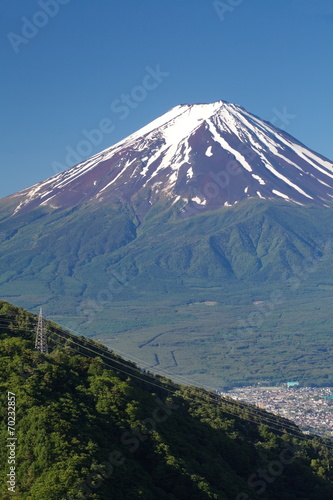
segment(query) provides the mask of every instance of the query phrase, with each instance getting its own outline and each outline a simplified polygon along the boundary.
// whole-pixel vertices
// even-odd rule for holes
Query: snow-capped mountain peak
[[[177,106],[118,143],[75,166],[15,195],[20,199],[15,214],[42,205],[48,205],[54,208],[62,208],[88,202],[99,203],[117,199],[133,201],[139,197],[146,200],[147,210],[161,198],[171,199],[173,204],[180,200],[183,206],[198,206],[202,209],[209,209],[232,205],[246,198],[255,197],[268,199],[279,198],[301,204],[312,203],[326,205],[333,199],[333,163],[311,150],[281,130],[253,115],[240,106],[221,101],[209,104],[181,105]]]

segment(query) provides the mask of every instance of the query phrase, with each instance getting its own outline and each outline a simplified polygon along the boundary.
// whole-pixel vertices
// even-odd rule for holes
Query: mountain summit
[[[246,198],[258,198],[267,199],[280,198],[303,205],[311,203],[324,206],[331,202],[333,197],[333,163],[322,156],[312,151],[286,133],[267,122],[263,121],[240,106],[222,101],[209,104],[179,105],[118,143],[75,166],[15,195],[17,203],[14,213],[27,211],[41,205],[47,205],[53,208],[66,208],[89,202],[95,204],[119,200],[137,204],[140,199],[140,213],[146,213],[159,199],[170,199],[174,203],[180,201],[184,211],[190,207],[202,210],[209,210],[232,205]]]

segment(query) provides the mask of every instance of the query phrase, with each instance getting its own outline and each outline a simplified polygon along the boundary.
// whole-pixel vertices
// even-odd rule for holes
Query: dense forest
[[[24,500],[112,500],[249,500],[331,500],[333,496],[333,442],[314,436],[305,436],[293,423],[252,406],[219,397],[215,394],[195,387],[179,386],[164,378],[153,376],[109,351],[102,345],[82,337],[75,337],[51,322],[46,323],[50,354],[43,354],[33,348],[37,317],[0,300],[1,378],[1,445],[0,450],[1,476],[0,499],[5,500],[16,498]]]

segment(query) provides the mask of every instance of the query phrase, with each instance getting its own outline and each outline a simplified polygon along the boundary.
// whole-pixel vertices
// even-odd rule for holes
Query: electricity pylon
[[[36,333],[35,348],[44,354],[48,354],[48,348],[46,332],[44,319],[43,317],[42,308],[40,308],[40,311],[38,319],[37,331]]]

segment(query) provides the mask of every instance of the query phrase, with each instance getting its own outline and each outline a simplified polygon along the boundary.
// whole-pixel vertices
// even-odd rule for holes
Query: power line
[[[267,426],[270,429],[297,439],[310,442],[312,438],[318,438],[323,441],[323,436],[312,435],[308,437],[302,435],[302,431],[298,430],[297,426],[289,425],[284,422],[281,424],[281,428],[275,426],[270,422],[276,423],[276,419],[267,417],[260,414],[254,410],[252,410],[252,414],[249,406],[245,404],[239,404],[239,402],[226,401],[225,399],[216,396],[212,394],[205,394],[211,399],[211,403],[219,407],[218,409],[223,413],[230,416],[253,423],[258,426],[262,424]],[[234,413],[224,408],[220,408],[222,404],[229,404],[232,406],[243,406],[250,414],[250,416],[255,417],[260,421],[249,418],[249,416],[243,417],[237,413]],[[333,445],[322,442],[323,447],[324,446],[328,449],[333,449]],[[196,394],[195,397],[202,401],[206,401],[203,396]],[[79,354],[91,359],[94,359],[92,355],[80,353]],[[102,360],[103,364],[109,369],[113,369],[113,368]],[[141,379],[148,384],[156,386],[156,384],[154,384],[149,381]],[[69,346],[68,347],[77,353],[77,352],[73,347]],[[168,391],[176,395],[176,391]],[[126,373],[132,378],[133,374]],[[59,345],[63,345],[60,342],[55,342]],[[296,432],[294,434],[290,431]],[[59,335],[60,338],[63,338]],[[119,372],[118,368],[116,368]]]
[[[290,423],[286,418],[278,417],[284,420],[280,429],[272,424],[276,424],[276,420],[273,416],[271,417],[264,415],[249,404],[238,401],[229,400],[208,392],[204,395],[209,398],[212,404],[219,407],[222,413],[247,421],[251,422],[257,425],[263,424],[271,429],[298,439],[306,441],[310,441],[311,437],[318,438],[323,442],[324,437],[311,434],[309,437],[298,435],[302,433],[297,426]],[[55,335],[63,340],[70,340],[71,343],[89,351],[96,355],[94,356],[80,352],[69,345],[68,347],[77,354],[82,355],[88,358],[93,359],[97,356],[103,357],[108,361],[119,365],[136,372],[138,374],[142,374],[142,370],[137,367],[133,367],[118,360],[112,357],[112,353],[107,350],[104,354],[98,350],[92,349],[93,345],[90,347],[81,344],[74,341],[75,336],[59,328],[53,328],[53,330],[46,329],[50,335]],[[147,377],[157,380],[153,375],[145,373],[145,378],[135,375],[116,366],[112,367],[101,359],[102,363],[109,369],[113,369],[133,378],[140,380],[140,381],[176,395],[176,390],[175,386],[172,382],[164,381],[159,384],[147,380]],[[229,411],[225,408],[221,408],[221,404],[229,406],[234,407],[244,409],[249,415],[245,417],[240,416],[239,414]],[[203,401],[206,401],[203,395],[197,394],[194,396]],[[329,449],[333,449],[333,446],[325,443],[321,443]],[[52,339],[52,342],[63,347],[64,345]],[[8,325],[11,321],[1,317],[1,320],[6,320]],[[248,416],[257,418],[259,420],[253,420]],[[63,335],[58,334],[55,330],[60,331]],[[173,388],[169,390],[166,386],[169,386]],[[296,434],[289,431],[291,431],[298,433]]]
[[[271,429],[298,439],[306,441],[310,441],[312,437],[316,437],[323,441],[324,437],[313,435],[309,437],[301,436],[302,433],[296,425],[290,424],[288,420],[282,417],[279,417],[284,421],[281,424],[281,428],[276,427],[276,418],[264,415],[254,408],[252,410],[251,405],[237,401],[228,400],[214,394],[206,393],[206,396],[211,400],[210,402],[216,406],[219,406],[220,411],[226,414],[247,421],[249,421],[257,425],[263,424]],[[240,408],[246,410],[249,414],[249,416],[244,417],[225,408],[221,408],[221,404],[228,405],[230,410],[230,406],[239,409]],[[131,377],[139,379],[150,385],[156,386],[158,385],[149,381],[133,375],[118,368],[113,368],[102,360],[103,364],[110,369],[115,369],[124,373]],[[99,352],[85,346],[85,348],[99,356]],[[194,396],[203,401],[205,401],[205,397],[198,394]],[[174,394],[176,394],[176,390],[171,390],[164,387],[158,386]],[[330,449],[333,449],[333,445],[323,443],[323,445]],[[83,355],[89,358],[93,358],[94,357],[88,354]],[[256,417],[259,420],[254,420],[248,417]],[[55,334],[60,338],[64,339],[60,334]],[[73,351],[77,352],[73,347],[69,346]],[[75,345],[82,346],[73,341],[72,340]],[[110,361],[116,361],[112,358],[109,358]],[[141,369],[135,369],[140,373]],[[166,384],[171,385],[170,383],[166,382]],[[109,359],[104,354],[103,356]]]
[[[112,367],[108,364],[104,362],[102,363],[110,369],[112,368],[131,377],[135,378],[141,381],[172,393],[176,392],[173,384],[167,381],[163,381],[164,386],[151,382],[145,378],[142,377],[142,371],[136,367],[132,367],[112,357],[112,353],[107,351],[104,353],[92,348],[93,346],[89,347],[76,342],[73,338],[72,334],[66,332],[67,337],[63,336],[65,332],[59,328],[55,329],[63,335],[57,334],[54,330],[47,330],[51,335],[53,334],[59,337],[63,340],[70,340],[72,344],[76,345],[82,349],[83,348],[91,352],[97,356],[102,356],[107,360],[118,365],[125,367],[127,371],[123,370],[116,366]],[[212,399],[213,404],[222,402],[226,405],[237,408],[237,409],[242,408],[249,414],[256,418],[258,418],[267,425],[276,430],[282,430],[272,426],[272,423],[276,424],[276,420],[274,417],[264,416],[260,411],[260,417],[258,414],[258,410],[252,405],[237,401],[229,400],[206,392],[206,396]],[[297,426],[289,423],[287,419],[279,417],[284,420],[283,427],[297,432]],[[227,412],[224,408],[223,411],[233,416],[241,417],[238,414]],[[129,369],[141,375],[141,377],[128,372]],[[157,379],[153,375],[147,374],[145,376],[155,380]],[[173,388],[171,389],[167,389],[166,384]],[[94,356],[85,355],[86,357],[93,358]],[[70,348],[74,351],[77,352],[74,348]],[[258,421],[251,421],[258,424]],[[248,416],[246,420],[250,420]],[[82,352],[78,354],[83,354]]]

